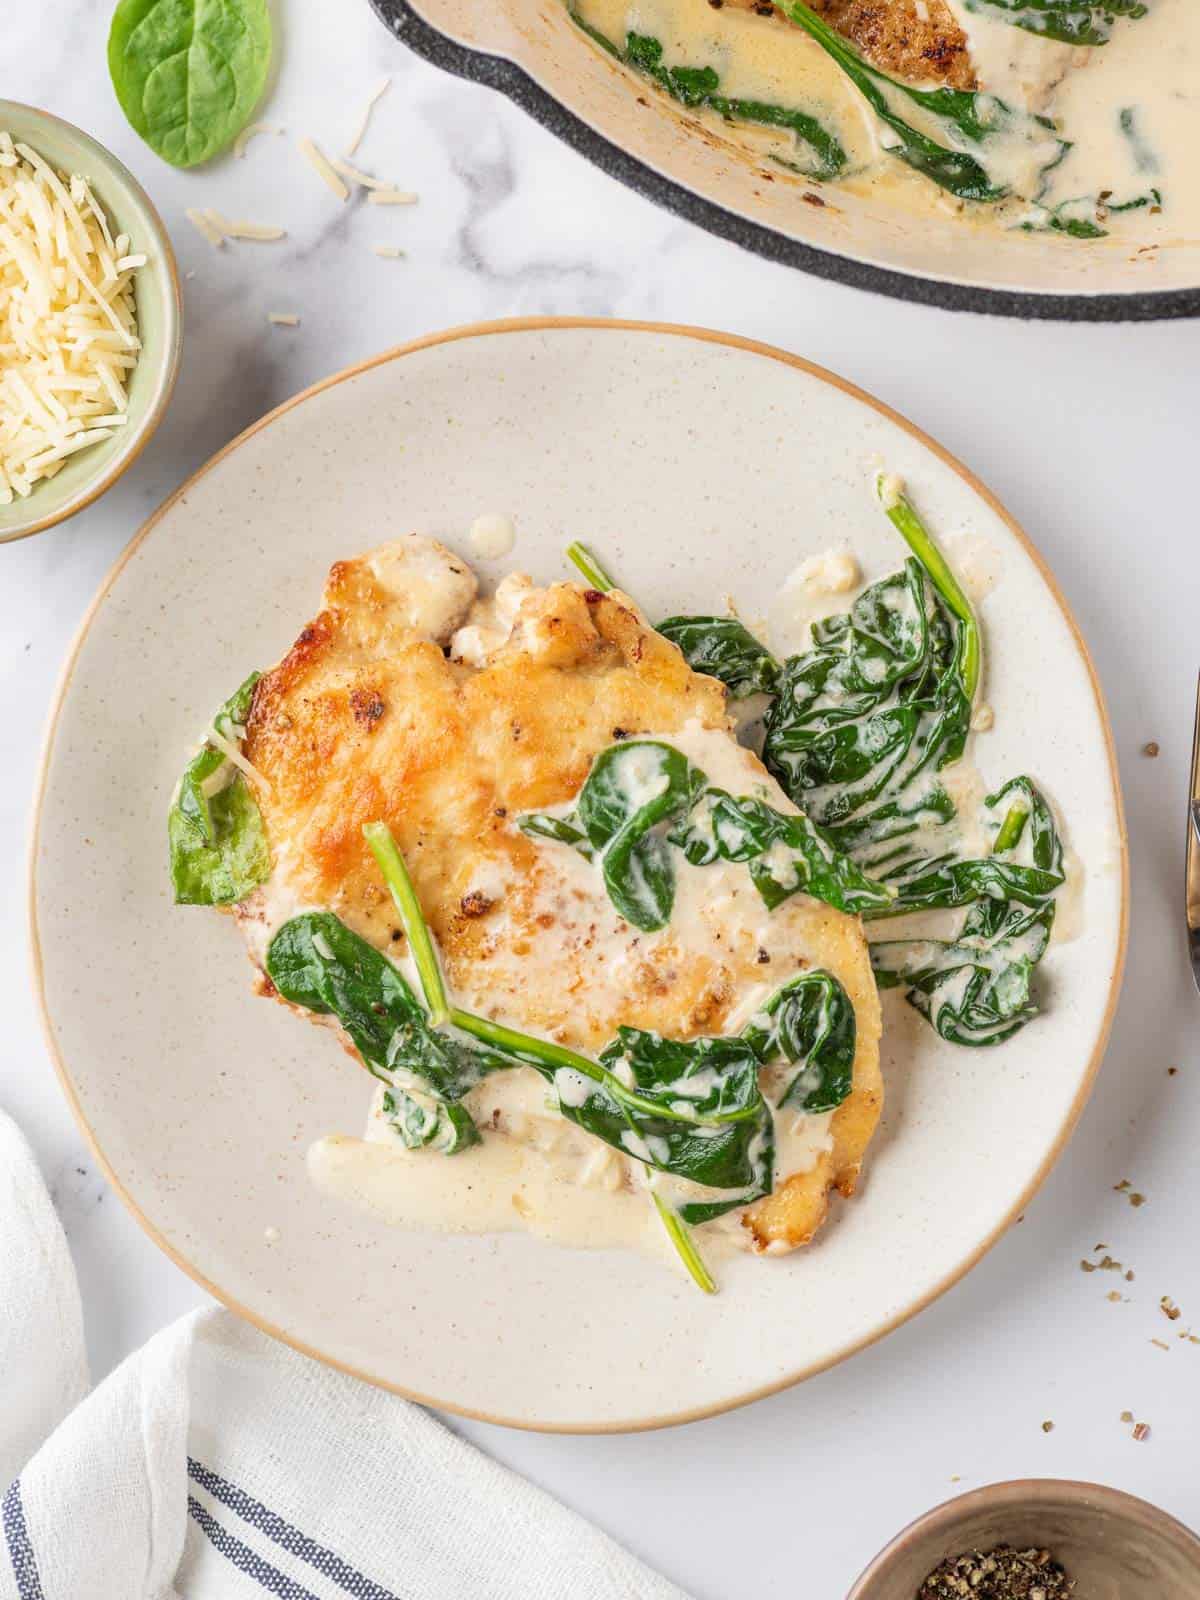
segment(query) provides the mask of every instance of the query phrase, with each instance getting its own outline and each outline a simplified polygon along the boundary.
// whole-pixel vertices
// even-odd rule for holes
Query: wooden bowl
[[[1028,1479],[989,1485],[948,1501],[910,1524],[876,1557],[851,1590],[846,1600],[914,1600],[922,1581],[947,1557],[973,1548],[986,1551],[999,1546],[1047,1549],[1076,1582],[1079,1600],[1195,1600],[1200,1593],[1200,1540],[1182,1524],[1144,1500],[1105,1486],[1068,1480]]]

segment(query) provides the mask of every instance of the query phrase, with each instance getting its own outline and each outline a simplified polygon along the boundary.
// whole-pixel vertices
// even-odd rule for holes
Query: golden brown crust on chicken
[[[978,85],[965,34],[943,0],[810,0],[813,9],[848,39],[877,66],[907,82],[944,84],[957,89],[973,89]],[[722,4],[765,16],[780,15],[768,0],[722,0]]]
[[[510,638],[478,668],[448,657],[443,645],[467,614],[475,581],[463,564],[446,568],[451,591],[433,624],[412,599],[413,571],[428,580],[437,560],[456,561],[439,546],[401,541],[332,569],[322,612],[303,629],[291,651],[257,683],[243,750],[265,781],[257,790],[276,869],[296,907],[325,906],[380,948],[403,949],[398,917],[361,832],[364,823],[385,819],[404,854],[453,988],[469,1004],[593,1053],[624,1023],[683,1038],[720,1032],[746,997],[810,964],[838,975],[857,1013],[859,1043],[852,1094],[831,1120],[832,1149],[746,1214],[757,1248],[805,1242],[822,1222],[831,1185],[850,1194],[881,1105],[878,1062],[879,1004],[859,921],[799,895],[768,914],[742,873],[729,904],[645,937],[623,923],[573,850],[531,839],[513,826],[516,815],[574,799],[597,752],[632,734],[708,730],[723,742],[729,738],[724,690],[712,679],[692,672],[676,647],[651,628],[628,598],[562,583],[528,594]],[[251,900],[238,912],[248,924],[262,911]],[[752,756],[738,754],[769,781]]]

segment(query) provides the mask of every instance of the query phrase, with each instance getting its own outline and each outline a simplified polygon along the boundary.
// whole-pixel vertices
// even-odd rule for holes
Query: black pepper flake
[[[1075,1583],[1046,1550],[1029,1549],[1019,1552],[1005,1545],[987,1552],[970,1551],[946,1558],[922,1583],[914,1600],[961,1600],[964,1595],[975,1600],[1068,1600],[1075,1592]]]

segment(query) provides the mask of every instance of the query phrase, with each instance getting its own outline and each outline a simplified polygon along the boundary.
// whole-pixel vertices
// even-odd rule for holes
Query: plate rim
[[[671,213],[776,264],[797,268],[820,278],[914,304],[957,312],[1006,316],[1025,321],[1108,323],[1179,320],[1200,316],[1200,285],[1171,289],[1075,294],[1047,290],[994,288],[881,265],[803,241],[732,210],[662,172],[601,133],[510,56],[463,43],[426,18],[414,0],[368,0],[378,19],[393,37],[436,68],[500,92],[527,115],[604,172]]]
[[[788,1389],[868,1348],[922,1312],[963,1279],[1002,1238],[1041,1187],[1065,1149],[1091,1095],[1108,1043],[1124,974],[1129,930],[1129,859],[1128,836],[1113,734],[1107,707],[1091,653],[1054,574],[1025,531],[991,491],[958,458],[901,413],[858,386],[814,362],[767,343],[703,327],[655,321],[577,317],[523,317],[462,324],[394,346],[326,376],[279,404],[230,440],[171,492],[134,533],[101,583],[76,630],[61,667],[45,727],[34,784],[27,859],[28,929],[33,994],[49,1056],[73,1117],[105,1179],[145,1234],[173,1263],[219,1303],[258,1330],[326,1366],[417,1403],[477,1421],[531,1432],[592,1435],[649,1431],[721,1415]],[[998,1224],[934,1287],[865,1334],[789,1374],[721,1401],[654,1416],[583,1422],[540,1422],[483,1411],[416,1390],[358,1367],[289,1334],[229,1294],[192,1264],[143,1212],[108,1159],[87,1120],[65,1060],[58,1046],[47,1000],[37,909],[37,868],[50,763],[61,715],[84,641],[120,574],[158,524],[195,485],[233,452],[292,409],[336,385],[408,355],[470,339],[561,330],[647,334],[696,341],[775,360],[835,388],[900,427],[950,469],[1004,522],[1046,583],[1085,666],[1104,736],[1120,856],[1120,913],[1116,953],[1108,980],[1108,1000],[1087,1067],[1050,1151]]]

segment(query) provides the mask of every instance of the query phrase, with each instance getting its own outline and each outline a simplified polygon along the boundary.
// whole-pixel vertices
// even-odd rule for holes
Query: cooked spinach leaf
[[[939,1035],[953,1043],[980,1046],[1002,1043],[1039,1012],[1030,995],[1032,975],[1047,946],[1055,912],[1054,901],[1047,899],[1032,906],[984,897],[973,905],[957,937],[949,941],[920,940],[879,942],[871,945],[871,960],[880,989],[908,985],[908,1002],[932,1023]]]
[[[207,742],[189,763],[178,783],[168,815],[169,861],[176,904],[226,905],[241,900],[270,875],[270,856],[261,814],[246,779],[224,752]],[[252,673],[217,713],[213,722],[214,731],[229,742],[239,743],[259,674]]]
[[[845,854],[839,851],[806,816],[779,812],[758,797],[735,797],[710,785],[706,776],[670,744],[636,739],[609,747],[596,757],[570,817],[525,814],[517,823],[527,834],[555,838],[579,848],[581,834],[599,861],[610,900],[625,919],[645,932],[666,926],[674,905],[675,875],[670,846],[680,849],[691,863],[703,866],[719,859],[746,863],[753,883],[770,910],[801,891],[849,913],[882,910],[891,904],[892,892],[873,881]]]
[[[980,820],[992,843],[985,854],[971,854],[957,807],[941,777],[963,755],[981,669],[981,641],[971,607],[940,551],[904,495],[881,491],[881,502],[914,554],[903,570],[864,590],[849,611],[814,626],[812,650],[784,663],[778,696],[767,715],[764,760],[786,791],[814,817],[832,843],[893,892],[889,905],[864,910],[868,919],[928,909],[971,907],[956,939],[891,942],[871,946],[882,986],[909,985],[911,1001],[947,1039],[960,1043],[992,1043],[1008,1037],[1037,1011],[1029,998],[1029,977],[1044,952],[1053,915],[1052,897],[1064,881],[1061,845],[1049,805],[1028,777],[1016,777],[986,799]]]
[[[230,144],[249,119],[265,87],[271,52],[271,22],[267,0],[119,0],[112,19],[108,43],[108,64],[113,87],[128,121],[146,143],[173,166],[189,167],[206,161]]]
[[[799,1068],[787,1082],[776,1104],[813,1114],[834,1111],[852,1092],[857,1020],[849,998],[838,980],[822,969],[800,973],[777,990],[741,1035],[764,1066],[784,1061]]]
[[[468,1112],[459,1104],[442,1102],[396,1086],[385,1091],[382,1098],[382,1108],[385,1116],[408,1149],[431,1148],[442,1154],[453,1154],[481,1142],[481,1137]]]
[[[765,717],[764,762],[788,794],[826,831],[835,847],[877,867],[895,865],[893,841],[954,817],[954,806],[937,774],[963,754],[971,715],[968,668],[977,673],[977,654],[968,644],[971,634],[941,603],[925,568],[912,557],[901,571],[864,590],[849,611],[813,625],[813,649],[784,663],[778,695]]]
[[[718,859],[747,863],[752,881],[767,907],[772,910],[796,893],[801,891],[838,909],[863,915],[886,910],[891,904],[891,891],[868,877],[847,855],[839,851],[805,815],[783,813],[754,797],[736,798],[717,788],[705,787],[686,817],[676,824],[668,835],[694,865],[705,865]]]
[[[1070,145],[1056,136],[1052,122],[1017,111],[993,95],[944,87],[923,89],[894,78],[860,55],[841,34],[818,16],[804,0],[774,0],[780,12],[811,35],[851,81],[895,139],[888,151],[960,199],[991,203],[1000,200],[1010,192],[1006,184],[994,182],[987,169],[987,142],[1001,138],[1026,140],[1034,147],[1044,146],[1039,165],[1043,173],[1059,162]],[[937,133],[928,132],[909,119],[914,116]]]
[[[284,999],[318,1014],[335,1016],[369,1070],[389,1086],[414,1089],[444,1103],[457,1102],[487,1074],[512,1064],[450,1028],[433,1030],[426,1013],[396,966],[331,912],[308,912],[289,919],[274,936],[267,950],[266,973]]]
[[[1162,207],[1162,192],[1153,187],[1147,192],[1120,202],[1114,202],[1112,198],[1082,197],[1065,200],[1052,207],[1034,206],[1031,214],[1017,225],[1024,232],[1060,232],[1079,240],[1092,240],[1108,237],[1108,230],[1101,225],[1108,216],[1142,209]]]
[[[772,694],[777,687],[780,665],[773,656],[736,617],[696,616],[675,616],[658,623],[655,630],[678,646],[692,670],[714,677],[724,685],[734,699],[743,698],[759,693]]]
[[[576,803],[576,817],[594,851],[599,854],[605,886],[614,906],[631,925],[648,932],[668,923],[674,901],[675,877],[670,852],[657,825],[686,811],[701,780],[683,755],[667,744],[637,740],[610,746],[596,757]]]
[[[1147,15],[1147,7],[1143,0],[964,0],[968,11],[994,17],[1047,39],[1078,46],[1096,46],[1108,43],[1115,20],[1122,17],[1138,19]]]
[[[713,67],[669,67],[663,63],[663,46],[659,39],[629,30],[622,47],[572,11],[574,23],[601,48],[652,81],[683,106],[693,109],[707,109],[728,120],[778,128],[793,133],[808,155],[805,174],[821,181],[836,178],[846,167],[846,153],[836,137],[814,114],[772,103],[721,95],[719,75]]]

